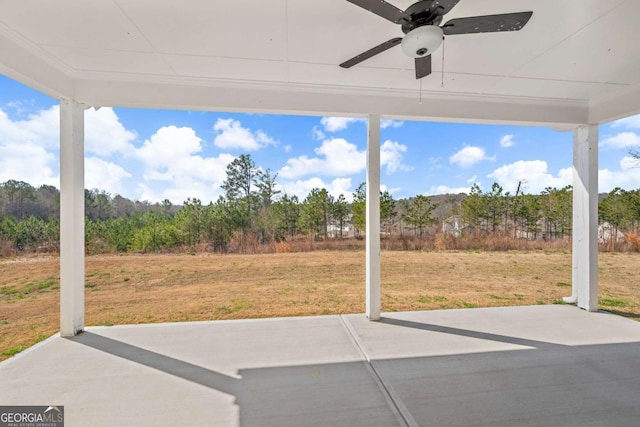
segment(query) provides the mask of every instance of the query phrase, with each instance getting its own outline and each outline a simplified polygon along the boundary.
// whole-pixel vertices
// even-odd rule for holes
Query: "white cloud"
[[[122,124],[112,108],[102,108],[98,110],[90,109],[85,112],[85,147],[87,153],[93,153],[99,156],[104,157],[112,155],[116,153],[127,154],[134,150],[133,143],[137,137],[136,133],[125,128]]]
[[[172,189],[161,192],[154,192],[148,184],[140,187],[144,199],[155,201],[167,198],[175,203],[181,203],[188,197],[197,197],[205,201],[213,200],[218,193],[219,187],[226,178],[226,167],[235,157],[231,155],[222,153],[216,157],[203,157],[199,154],[202,150],[202,141],[192,128],[186,127],[178,128],[174,126],[167,126],[160,129],[136,151],[135,156],[142,161],[145,167],[143,175],[146,182],[165,181],[171,182]]]
[[[199,199],[204,203],[211,201],[215,201],[223,192],[219,186],[210,184],[203,181],[197,180],[187,176],[181,176],[175,181],[171,187],[166,187],[156,190],[152,189],[149,185],[142,183],[138,184],[138,190],[140,194],[139,200],[145,200],[154,202],[168,199],[174,204],[181,204],[189,198],[195,198]]]
[[[247,128],[243,127],[239,121],[231,119],[218,119],[213,128],[214,131],[218,132],[214,140],[214,145],[219,148],[226,149],[238,149],[250,151],[256,151],[268,145],[277,145],[276,141],[261,130],[254,132]]]
[[[53,154],[48,152],[45,148],[29,142],[22,142],[0,141],[0,182],[4,182],[10,179],[27,182],[35,186],[46,184],[59,187],[59,178],[57,174],[57,168],[54,169],[53,165],[57,165],[57,157]]]
[[[640,146],[640,135],[632,132],[622,132],[612,136],[605,137],[599,144],[603,147],[609,147],[618,149],[622,149]]]
[[[133,143],[137,135],[123,126],[113,108],[85,111],[86,151],[85,184],[87,188],[98,188],[113,194],[127,193],[125,196],[157,201],[167,198],[176,203],[181,203],[189,197],[197,197],[205,201],[214,200],[221,193],[220,186],[226,175],[226,167],[235,157],[229,154],[220,154],[215,157],[207,157],[202,154],[203,142],[191,128],[161,127],[137,149]],[[44,184],[59,186],[59,106],[54,106],[17,120],[11,120],[4,111],[0,110],[0,183],[9,179],[22,180],[36,186]],[[232,121],[218,123],[219,137],[231,139],[234,135],[249,135],[258,145],[273,144],[274,140],[263,132],[250,132]],[[133,175],[133,168],[136,163],[136,180],[139,176],[142,182],[131,188],[123,188],[123,183]],[[113,160],[114,154],[124,154],[128,159],[130,172]],[[340,181],[336,181],[335,188],[340,188]]]
[[[313,139],[318,140],[324,140],[326,137],[325,133],[316,126],[314,126],[312,130],[312,135]]]
[[[24,120],[12,120],[4,111],[0,109],[0,183],[12,179],[27,182],[35,186],[44,184],[59,186],[58,168],[59,169],[57,153],[59,146],[59,116],[57,106],[30,115]]]
[[[314,150],[318,157],[301,156],[288,159],[286,165],[278,172],[280,177],[291,180],[310,175],[318,175],[338,177],[352,175],[366,170],[366,150],[359,151],[356,145],[341,138],[335,138],[321,142],[321,146]],[[411,170],[410,166],[403,164],[403,153],[407,152],[407,147],[397,142],[388,140],[381,145],[381,167],[386,167],[388,174],[401,170]]]
[[[628,156],[621,159],[620,164],[620,170],[616,171],[613,171],[606,169],[599,170],[599,192],[609,192],[615,188],[618,187],[629,189],[635,189],[639,187],[640,179],[640,161]]]
[[[538,194],[547,187],[555,187],[559,188],[572,184],[573,169],[571,167],[562,169],[555,176],[548,172],[548,165],[546,161],[540,160],[532,161],[518,161],[514,163],[500,167],[487,176],[492,178],[506,190],[515,193],[521,180],[527,193]]]
[[[36,104],[35,99],[31,98],[32,99],[27,99],[15,101],[11,101],[7,102],[0,107],[0,109],[4,109],[6,111],[10,110],[14,111],[15,115],[22,116],[27,115],[35,109]]]
[[[431,187],[426,195],[430,195],[453,194],[458,194],[463,193],[468,194],[470,191],[470,187],[451,187],[444,185],[439,185],[441,186]]]
[[[632,116],[612,122],[611,125],[614,128],[638,129],[640,129],[640,115]]]
[[[442,157],[429,157],[427,160],[429,164],[429,169],[432,170],[437,170],[442,168],[443,167],[441,163],[443,159]]]
[[[640,168],[640,159],[629,156],[627,156],[622,159],[621,158],[620,164],[622,171],[628,171],[638,169]]]
[[[351,186],[352,181],[351,178],[337,178],[332,180],[330,184],[326,187],[328,191],[332,196],[337,197],[341,194],[344,195],[346,200],[351,201],[352,197],[352,193]]]
[[[283,150],[287,153],[288,153],[292,150],[292,146],[290,145],[285,145],[283,148]]]
[[[472,184],[476,182],[477,180],[477,175],[472,176],[474,177],[469,178],[466,182],[470,184]]]
[[[495,157],[488,157],[484,149],[480,147],[472,146],[464,146],[461,150],[457,152],[448,159],[451,164],[456,164],[464,168],[470,167],[482,161],[495,161]]]
[[[514,135],[513,135],[507,134],[509,135],[505,135],[501,138],[500,143],[501,147],[505,148],[509,148],[515,145],[515,142],[513,141]]]
[[[59,187],[60,106],[56,105],[50,108],[29,114],[26,119],[13,121],[0,109],[0,181],[11,179],[21,180],[36,186],[44,184]],[[134,149],[133,142],[137,136],[122,125],[112,108],[104,108],[97,111],[88,109],[85,113],[85,152],[101,156],[108,156],[118,153],[130,153]],[[121,167],[110,161],[105,161],[94,156],[87,156],[85,163],[85,188],[97,188],[113,193],[120,193],[122,179],[132,176]]]
[[[147,140],[143,144],[136,152],[136,156],[148,166],[156,168],[159,167],[168,167],[178,160],[189,156],[202,150],[202,140],[198,137],[193,129],[188,127],[177,128],[176,126],[167,126],[161,128]]]
[[[323,142],[320,147],[316,148],[315,153],[320,157],[313,157],[303,156],[289,159],[284,167],[280,169],[279,176],[286,179],[295,179],[303,176],[316,174],[328,176],[334,176],[338,177],[358,173],[365,169],[366,165],[366,156],[365,151],[359,151],[356,145],[349,142],[341,138],[335,138]]]
[[[12,121],[4,111],[0,110],[0,140],[3,143],[24,143],[29,144],[47,149],[59,149],[59,106],[54,106],[49,109],[40,111],[34,114],[30,114],[27,119]]]
[[[135,133],[125,128],[119,120],[112,108],[103,108],[97,111],[92,109],[85,111],[85,149],[87,153],[92,153],[102,156],[108,156],[117,153],[129,153],[133,148],[132,142],[137,138]],[[13,139],[30,142],[48,149],[59,150],[60,132],[60,107],[56,105],[48,109],[29,115],[28,119],[12,122],[6,114],[0,111],[0,138],[7,140]]]
[[[289,181],[281,183],[281,188],[284,194],[295,195],[302,201],[309,193],[313,188],[325,188],[332,196],[337,198],[340,194],[344,195],[347,201],[352,201],[352,192],[351,188],[352,182],[351,178],[337,178],[329,182],[325,182],[319,177],[314,177],[304,180]]]
[[[325,132],[334,133],[347,129],[351,124],[359,122],[366,122],[366,120],[361,118],[335,117],[324,117],[320,120]],[[403,126],[404,121],[388,119],[380,119],[380,125],[381,129],[392,128],[397,128]],[[313,131],[315,139],[324,139],[324,134],[316,127],[314,127]]]
[[[85,188],[92,189],[96,188],[107,192],[113,195],[118,194],[122,194],[122,180],[133,176],[120,166],[112,162],[107,161],[94,157],[89,157],[85,159]]]
[[[351,124],[356,122],[363,121],[363,119],[352,118],[344,117],[323,117],[321,120],[321,124],[326,132],[333,133],[344,130]]]
[[[397,128],[403,126],[404,122],[402,121],[387,119],[382,119],[380,122],[381,129],[385,129],[390,127],[395,128]]]
[[[523,182],[524,189],[527,193],[538,194],[547,187],[561,188],[567,185],[572,185],[573,167],[562,168],[556,176],[548,172],[548,166],[546,162],[541,160],[533,161],[520,161],[500,167],[488,176],[500,184],[506,191],[515,192],[519,181]],[[629,189],[637,188],[640,181],[640,165],[636,159],[626,156],[620,160],[620,170],[599,169],[599,192],[608,192],[617,187]]]
[[[0,109],[0,181],[11,179],[21,180],[36,186],[44,184],[59,186],[59,171],[60,107],[56,105],[29,115],[26,119],[13,121]],[[134,149],[132,143],[136,137],[135,133],[126,129],[120,122],[112,108],[104,108],[97,111],[88,109],[85,113],[85,145],[86,153],[92,153],[101,156],[108,156],[117,153],[128,153]],[[93,158],[85,169],[87,183],[111,192],[117,186],[116,182],[122,178],[117,170],[109,168],[113,175],[108,175],[106,170],[94,170],[97,159]],[[104,174],[103,179],[91,182],[94,173]]]
[[[387,173],[393,173],[399,170],[406,171],[413,169],[410,166],[403,164],[403,154],[407,152],[407,146],[391,140],[386,140],[381,146],[380,161],[382,166],[386,166]]]
[[[391,194],[396,194],[403,190],[402,189],[401,187],[397,187],[387,188],[387,186],[383,184],[381,184],[380,189],[382,192],[387,191]]]

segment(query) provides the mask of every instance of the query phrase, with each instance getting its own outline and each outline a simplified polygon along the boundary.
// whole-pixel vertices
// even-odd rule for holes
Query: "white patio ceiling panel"
[[[185,0],[181,1],[135,0],[0,1],[0,71],[55,96],[67,96],[92,105],[110,105],[144,107],[360,115],[372,112],[394,117],[473,121],[498,121],[558,125],[602,121],[640,112],[640,100],[635,101],[640,85],[640,31],[635,18],[640,15],[640,0],[462,0],[444,20],[460,17],[531,10],[535,13],[523,31],[506,34],[483,34],[446,37],[443,87],[441,81],[443,48],[433,55],[433,74],[422,80],[423,104],[418,104],[420,83],[414,79],[413,62],[396,47],[346,71],[337,64],[388,39],[402,35],[398,26],[342,0]],[[393,4],[405,9],[413,0],[394,0]]]
[[[0,4],[0,21],[40,49],[46,52],[51,46],[80,47],[95,49],[146,52],[154,52],[153,48],[130,20],[123,13],[117,3],[110,0],[94,0],[87,2],[70,0],[52,1],[29,0],[17,2],[3,0]]]
[[[199,0],[189,0],[177,2],[160,2],[156,0],[128,0],[118,2],[123,11],[149,41],[157,52],[164,54],[179,54],[234,58],[245,58],[278,61],[286,61],[286,0],[217,0],[213,1]]]
[[[111,50],[80,47],[56,46],[49,46],[47,51],[62,61],[68,66],[74,70],[78,70],[108,73],[118,73],[173,76],[176,73],[162,56],[155,53],[121,50]]]
[[[640,75],[640,44],[637,39],[638,31],[638,22],[627,18],[638,14],[640,3],[627,1],[595,21],[579,30],[516,72],[517,76],[540,79],[627,84],[637,83]]]

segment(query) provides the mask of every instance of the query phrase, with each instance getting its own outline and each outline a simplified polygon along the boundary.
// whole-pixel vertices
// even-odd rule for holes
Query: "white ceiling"
[[[344,0],[61,0],[0,0],[0,72],[57,97],[66,96],[91,105],[355,115],[371,113],[403,118],[562,125],[591,122],[598,123],[640,112],[640,26],[636,23],[640,12],[639,0],[462,0],[444,19],[531,10],[535,14],[521,32],[449,36],[444,43],[444,87],[442,83],[442,47],[433,57],[433,74],[422,80],[422,104],[420,100],[420,82],[414,79],[413,60],[404,56],[399,46],[346,71],[337,64],[388,39],[402,35],[400,27]],[[404,10],[412,0],[396,0],[391,2]]]

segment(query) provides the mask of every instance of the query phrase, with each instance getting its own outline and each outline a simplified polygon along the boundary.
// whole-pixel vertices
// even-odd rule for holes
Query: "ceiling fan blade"
[[[431,7],[432,11],[439,9],[438,15],[442,16],[448,13],[458,4],[460,0],[435,0]]]
[[[415,59],[415,65],[416,79],[420,79],[427,76],[431,74],[432,70],[432,61],[431,54],[423,57]]]
[[[389,40],[350,59],[340,64],[340,67],[345,68],[349,68],[362,62],[397,45],[401,43],[402,38],[398,37]]]
[[[397,24],[411,21],[411,17],[402,10],[391,4],[383,0],[346,0],[353,4],[361,7],[379,16]]]
[[[515,13],[492,15],[463,18],[453,19],[449,21],[442,26],[445,35],[451,35],[494,32],[518,31],[524,27],[532,16],[533,12],[522,12]]]

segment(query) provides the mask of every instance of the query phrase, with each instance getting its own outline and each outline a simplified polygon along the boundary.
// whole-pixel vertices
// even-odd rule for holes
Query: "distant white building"
[[[443,222],[442,229],[443,233],[452,235],[455,237],[459,237],[464,229],[464,224],[461,216],[455,215],[444,219]]]
[[[341,236],[345,238],[354,236],[353,226],[349,223],[345,223],[341,229],[339,225],[335,224],[328,224],[327,231],[328,237],[333,238],[337,238],[341,237]]]
[[[598,230],[598,239],[599,243],[610,243],[614,238],[616,243],[620,243],[625,241],[625,237],[623,233],[618,230],[615,226],[610,223],[606,221],[599,225]]]

